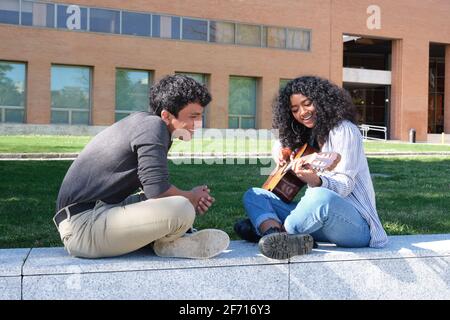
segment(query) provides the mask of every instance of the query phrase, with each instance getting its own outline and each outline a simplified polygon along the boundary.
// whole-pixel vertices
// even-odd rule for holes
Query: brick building
[[[430,134],[450,133],[450,2],[446,0],[281,0],[142,0],[126,1],[88,0],[48,1],[0,0],[0,101],[1,123],[48,124],[77,124],[95,126],[108,125],[135,110],[146,110],[148,102],[147,91],[150,84],[168,73],[186,73],[208,85],[213,96],[213,101],[205,116],[204,126],[214,128],[271,128],[271,103],[278,89],[286,81],[299,75],[312,74],[328,78],[349,90],[359,111],[361,123],[385,126],[391,139],[408,140],[409,128],[417,129],[417,141],[426,141]]]

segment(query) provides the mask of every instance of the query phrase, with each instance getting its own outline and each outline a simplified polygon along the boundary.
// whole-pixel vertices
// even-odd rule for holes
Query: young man
[[[212,99],[205,86],[188,77],[180,75],[172,75],[164,78],[150,89],[150,112],[142,112],[134,113],[102,131],[91,140],[72,164],[64,179],[59,192],[54,220],[66,249],[73,256],[95,258],[122,255],[136,250],[153,242],[155,254],[165,257],[198,258],[207,258],[217,255],[229,246],[229,236],[221,230],[207,229],[192,233],[184,234],[192,227],[196,214],[204,215],[214,201],[207,186],[198,186],[189,191],[184,191],[169,183],[167,156],[173,137],[190,141],[197,124],[201,124],[203,110]]]

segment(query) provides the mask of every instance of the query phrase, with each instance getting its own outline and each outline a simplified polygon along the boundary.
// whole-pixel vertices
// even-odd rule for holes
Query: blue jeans
[[[328,189],[320,187],[308,188],[300,202],[286,203],[273,193],[269,191],[259,188],[251,188],[244,194],[243,201],[246,212],[258,234],[260,234],[259,228],[262,222],[269,219],[275,220],[284,225],[286,231],[290,234],[302,234],[306,233],[311,235],[315,241],[324,242],[330,242],[342,247],[368,247],[370,239],[370,232],[368,224],[353,205],[336,193]]]

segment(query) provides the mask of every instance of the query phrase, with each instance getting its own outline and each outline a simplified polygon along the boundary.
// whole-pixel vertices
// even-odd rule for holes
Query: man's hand
[[[201,186],[199,186],[192,189],[191,191],[193,195],[194,205],[197,214],[201,215],[205,214],[207,210],[211,207],[215,200],[214,198],[210,196],[210,189],[205,185]]]

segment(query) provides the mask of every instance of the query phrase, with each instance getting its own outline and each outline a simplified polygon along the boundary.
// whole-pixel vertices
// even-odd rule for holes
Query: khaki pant
[[[195,209],[186,197],[177,196],[141,201],[139,193],[130,196],[122,202],[117,204],[107,204],[98,200],[94,208],[66,219],[60,223],[59,228],[60,235],[66,249],[70,255],[79,257],[92,258],[108,257],[122,255],[136,250],[154,241],[172,241],[184,235],[187,230],[192,227],[195,217]]]

